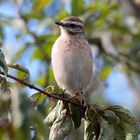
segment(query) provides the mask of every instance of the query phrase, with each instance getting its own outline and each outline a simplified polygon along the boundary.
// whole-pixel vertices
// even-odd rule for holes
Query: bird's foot
[[[80,93],[76,93],[76,97],[80,102],[80,104],[84,107],[87,105],[86,100],[84,95]]]
[[[87,105],[84,95],[79,93],[76,93],[76,94],[69,98],[68,100],[72,100],[74,98],[80,102],[80,104],[84,107]]]

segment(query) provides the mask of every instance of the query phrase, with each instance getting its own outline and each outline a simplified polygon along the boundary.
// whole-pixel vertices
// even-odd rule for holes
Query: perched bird
[[[88,86],[90,83],[92,76],[92,53],[86,38],[84,30],[84,25],[82,21],[79,18],[71,16],[64,19],[54,23],[60,26],[61,30],[61,34],[57,39],[53,46],[52,51],[51,58],[52,56],[52,66],[55,79],[59,87],[66,91],[69,94],[73,97],[77,97],[77,98],[83,106],[85,104],[85,100],[84,95]]]

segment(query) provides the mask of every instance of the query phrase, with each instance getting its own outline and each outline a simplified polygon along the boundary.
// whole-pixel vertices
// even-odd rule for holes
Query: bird
[[[56,40],[52,48],[51,58],[52,66],[54,77],[59,87],[60,88],[67,93],[73,98],[74,97],[79,101],[81,105],[86,105],[85,94],[92,78],[92,72],[93,67],[92,52],[86,37],[85,32],[85,27],[83,21],[77,17],[71,16],[65,18],[60,21],[56,21],[55,24],[59,26],[61,30],[61,34],[60,35]]]

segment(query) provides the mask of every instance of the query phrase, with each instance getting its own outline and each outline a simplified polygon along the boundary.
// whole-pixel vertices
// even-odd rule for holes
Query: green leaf
[[[108,124],[107,121],[103,120],[101,120],[101,132],[99,137],[98,140],[109,140],[109,139],[114,137],[113,134],[114,132],[111,125]],[[118,139],[117,138],[117,140],[118,140]]]
[[[113,126],[112,130],[113,128],[114,130],[114,137],[118,140],[125,140],[125,136],[126,137],[124,129],[120,121],[117,121],[117,118],[115,118],[107,116],[106,121],[107,119],[108,124],[111,126]]]
[[[21,71],[29,75],[29,70],[28,69],[24,67],[19,64],[8,64],[8,67],[13,68],[17,70]]]
[[[45,74],[41,74],[38,78],[36,82],[35,80],[35,84],[41,85],[45,85],[43,84],[46,83],[46,72]]]
[[[72,120],[75,128],[76,129],[80,127],[81,123],[82,116],[81,112],[81,108],[78,106],[76,106],[72,104],[69,105],[69,106],[71,117]]]
[[[55,83],[54,77],[53,70],[51,66],[49,66],[48,69],[48,74],[49,80],[48,78],[48,83],[55,86],[56,85],[57,87],[56,81]]]
[[[99,107],[95,105],[88,104],[87,108],[86,109],[85,115],[86,119],[90,121],[92,124],[94,131],[93,129],[94,135],[94,137],[97,139],[99,137],[100,133],[101,129],[100,131],[101,127],[100,124],[100,120],[101,116],[100,115],[97,111]]]
[[[140,134],[140,130],[138,124],[138,123],[132,114],[127,109],[120,106],[116,106],[118,105],[114,106],[110,106],[108,109],[113,111],[116,115],[118,118],[119,116],[119,120],[122,127],[121,130],[123,127],[126,137],[128,134],[130,138],[130,136],[134,139],[132,140],[137,140],[138,136],[139,132]]]
[[[39,12],[45,8],[51,1],[52,0],[37,0],[33,2],[33,9],[35,12]]]
[[[71,15],[76,16],[80,15],[81,14],[82,14],[84,7],[84,0],[72,0],[71,7],[72,7],[72,11]]]
[[[34,94],[30,97],[32,101],[36,103],[36,104],[40,104],[45,100],[47,96],[44,94],[38,92]],[[52,86],[48,86],[47,89],[46,87],[44,91],[48,93],[52,93],[50,92],[54,91],[54,87]]]
[[[84,140],[93,140],[94,134],[94,130],[93,126],[91,122],[85,120],[84,122],[85,126],[84,136]]]
[[[84,140],[98,140],[96,139],[101,140],[109,140],[111,136],[112,138],[113,136],[113,131],[112,126],[107,123],[107,121],[106,121],[102,119],[102,121],[100,118],[100,125],[101,123],[100,128],[101,126],[100,130],[101,128],[99,136],[94,135],[96,134],[95,132],[95,128],[94,124],[95,125],[93,121],[92,123],[89,121],[85,121],[85,127]],[[92,115],[94,115],[93,113]]]
[[[18,71],[17,75],[21,78],[23,79],[21,80],[25,80],[29,79],[29,76],[30,74],[28,69],[24,67],[19,64],[8,64],[8,67],[18,70]]]
[[[34,100],[32,101],[36,103],[36,104],[40,104],[45,100],[46,96],[46,95],[40,93],[37,93],[33,94],[30,98],[32,99],[30,100]]]
[[[37,36],[37,41],[38,41],[43,44],[46,45],[44,44],[48,45],[52,46],[54,42],[57,38],[59,36],[52,34],[48,34],[50,35],[43,35]],[[61,19],[62,19],[62,18],[61,17]],[[47,43],[48,43],[49,44],[47,44]]]
[[[51,85],[45,88],[45,92],[50,93],[54,91],[54,86]]]
[[[0,50],[0,71],[2,69],[5,74],[7,75],[8,71],[8,67],[7,67],[4,55],[1,49]]]
[[[105,67],[102,71],[101,71],[99,75],[102,80],[105,80],[111,72],[112,71],[112,67],[110,66]]]
[[[45,61],[45,58],[50,59],[52,46],[50,45],[46,45],[42,46],[39,46],[43,48],[36,48],[32,56],[32,60],[36,59],[40,59]]]
[[[57,38],[57,36],[55,35],[40,35],[42,36],[37,36],[37,43],[41,45],[38,47],[37,45],[35,51],[34,51],[32,56],[32,60],[36,59],[40,59],[43,60],[48,59],[49,60],[51,56],[51,53],[52,47],[54,43]]]
[[[57,118],[54,122],[50,130],[49,140],[62,140],[67,136],[70,131],[71,125],[72,124],[71,119],[69,115],[67,115],[67,109],[65,109],[62,111],[61,112]]]
[[[46,123],[50,125],[52,125],[53,122],[60,116],[61,112],[64,108],[63,102],[62,101],[58,101],[56,106],[48,115],[44,120],[44,123]]]

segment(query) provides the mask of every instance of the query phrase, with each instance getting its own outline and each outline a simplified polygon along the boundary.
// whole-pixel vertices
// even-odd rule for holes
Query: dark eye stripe
[[[66,26],[69,27],[76,28],[74,27],[84,28],[80,25],[79,25],[71,23],[67,23]]]
[[[69,24],[69,26],[73,28],[77,26],[74,24]]]

